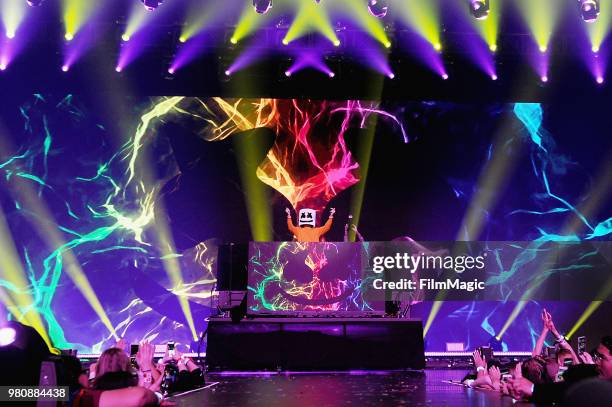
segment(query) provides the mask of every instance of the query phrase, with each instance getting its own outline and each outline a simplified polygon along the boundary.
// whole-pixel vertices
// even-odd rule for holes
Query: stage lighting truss
[[[256,13],[261,14],[266,14],[273,6],[272,0],[253,0],[253,7]]]
[[[470,11],[473,17],[479,20],[485,19],[489,16],[490,8],[489,0],[469,0]]]
[[[32,7],[37,7],[41,5],[45,0],[27,0],[27,4]]]
[[[368,0],[368,9],[370,13],[371,14],[375,17],[379,18],[383,18],[387,15],[388,11],[388,5],[387,0]]]
[[[147,11],[152,11],[158,8],[163,2],[163,0],[140,0]]]
[[[592,23],[596,21],[599,15],[600,11],[600,0],[578,0],[580,8],[581,15],[583,20],[588,23]]]

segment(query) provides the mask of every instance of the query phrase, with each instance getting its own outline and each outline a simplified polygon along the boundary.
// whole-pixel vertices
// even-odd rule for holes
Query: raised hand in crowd
[[[488,374],[490,378],[491,382],[491,384],[494,390],[500,391],[501,387],[501,373],[500,369],[496,366],[491,366],[488,371]]]

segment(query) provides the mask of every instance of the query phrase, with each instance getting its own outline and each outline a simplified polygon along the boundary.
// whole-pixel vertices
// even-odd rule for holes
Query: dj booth
[[[219,318],[209,320],[207,352],[207,363],[210,370],[330,370],[379,369],[425,369],[424,353],[422,321],[396,318],[261,318],[247,319],[235,324],[231,319]]]
[[[252,242],[248,245],[232,244],[219,248],[218,267],[218,290],[228,298],[228,305],[219,305],[233,317],[213,318],[209,319],[206,357],[209,370],[323,370],[386,369],[423,369],[425,365],[422,321],[385,316],[385,301],[371,301],[364,293],[364,245],[357,243]],[[371,253],[374,247],[370,244],[367,251]]]

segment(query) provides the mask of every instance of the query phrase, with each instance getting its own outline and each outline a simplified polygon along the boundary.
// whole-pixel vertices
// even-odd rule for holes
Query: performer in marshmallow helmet
[[[326,223],[320,227],[316,227],[316,210],[310,209],[302,209],[299,211],[298,222],[298,227],[294,226],[291,216],[291,212],[289,208],[286,208],[287,218],[287,225],[289,230],[295,237],[298,242],[317,242],[321,241],[323,236],[330,230],[332,224],[335,211],[335,208],[331,208],[329,217]]]

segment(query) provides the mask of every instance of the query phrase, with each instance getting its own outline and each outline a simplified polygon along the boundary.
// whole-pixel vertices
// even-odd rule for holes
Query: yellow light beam
[[[179,262],[175,256],[176,250],[174,242],[165,216],[156,216],[155,229],[159,245],[158,246],[161,251],[163,264],[172,286],[172,291],[183,289],[184,283]],[[198,336],[196,330],[188,299],[183,295],[177,295],[178,300],[186,320],[194,341],[198,341]],[[158,210],[165,214],[162,203],[158,201]]]
[[[441,50],[441,31],[439,5],[438,0],[410,0],[392,5],[399,11],[399,17],[423,38],[427,41],[437,50]]]
[[[85,23],[91,16],[96,7],[96,2],[93,0],[62,0],[62,7],[65,30],[67,40],[71,40],[79,31]]]
[[[26,278],[26,274],[23,268],[3,212],[0,207],[0,246],[2,250],[0,257],[0,279],[5,281],[12,285],[11,289],[2,287],[0,288],[2,301],[7,305],[7,307],[19,321],[23,321],[37,330],[50,348],[52,345],[43,323],[34,305],[34,301],[30,293],[29,284]]]
[[[235,44],[247,37],[257,30],[262,24],[267,23],[270,17],[274,13],[276,6],[266,14],[262,15],[256,13],[252,5],[252,2],[246,2],[246,3],[238,23],[230,40],[231,44]]]
[[[596,21],[591,23],[584,23],[584,26],[589,36],[593,52],[598,52],[609,33],[612,22],[612,0],[600,0],[600,15]]]
[[[525,21],[532,34],[532,35],[541,52],[546,52],[553,34],[562,12],[565,8],[566,3],[561,0],[518,0],[518,6]]]
[[[363,29],[367,30],[369,34],[387,48],[391,46],[391,43],[383,25],[380,19],[375,17],[369,13],[365,4],[363,7],[355,7],[353,0],[343,0],[339,5],[343,11],[353,16],[356,21]]]
[[[258,157],[263,157],[267,154],[258,138],[256,132],[237,136],[233,136],[233,142],[237,152],[236,157],[240,171],[242,184],[245,190],[247,211],[251,228],[252,237],[254,241],[273,241],[272,224],[272,213],[270,203],[270,198],[264,185],[257,176],[257,167],[259,163],[255,162]]]
[[[113,336],[118,339],[115,330],[73,252],[54,225],[54,217],[45,205],[30,181],[19,177],[14,177],[11,181],[10,193],[18,199],[24,208],[31,212],[34,216],[28,217],[34,229],[38,231],[52,253],[57,253],[55,268],[63,267],[63,269],[74,282],[99,318]],[[12,150],[1,144],[0,151],[7,155],[6,152]]]
[[[289,28],[287,33],[283,40],[283,44],[287,45],[291,42],[311,32],[319,32],[328,39],[336,46],[340,46],[340,42],[332,25],[327,11],[327,7],[325,3],[318,4],[311,0],[297,0],[296,4],[299,6],[296,16]]]
[[[12,1],[2,0],[0,3],[0,13],[6,36],[10,39],[14,38],[18,30],[26,15],[27,5],[25,1]]]

